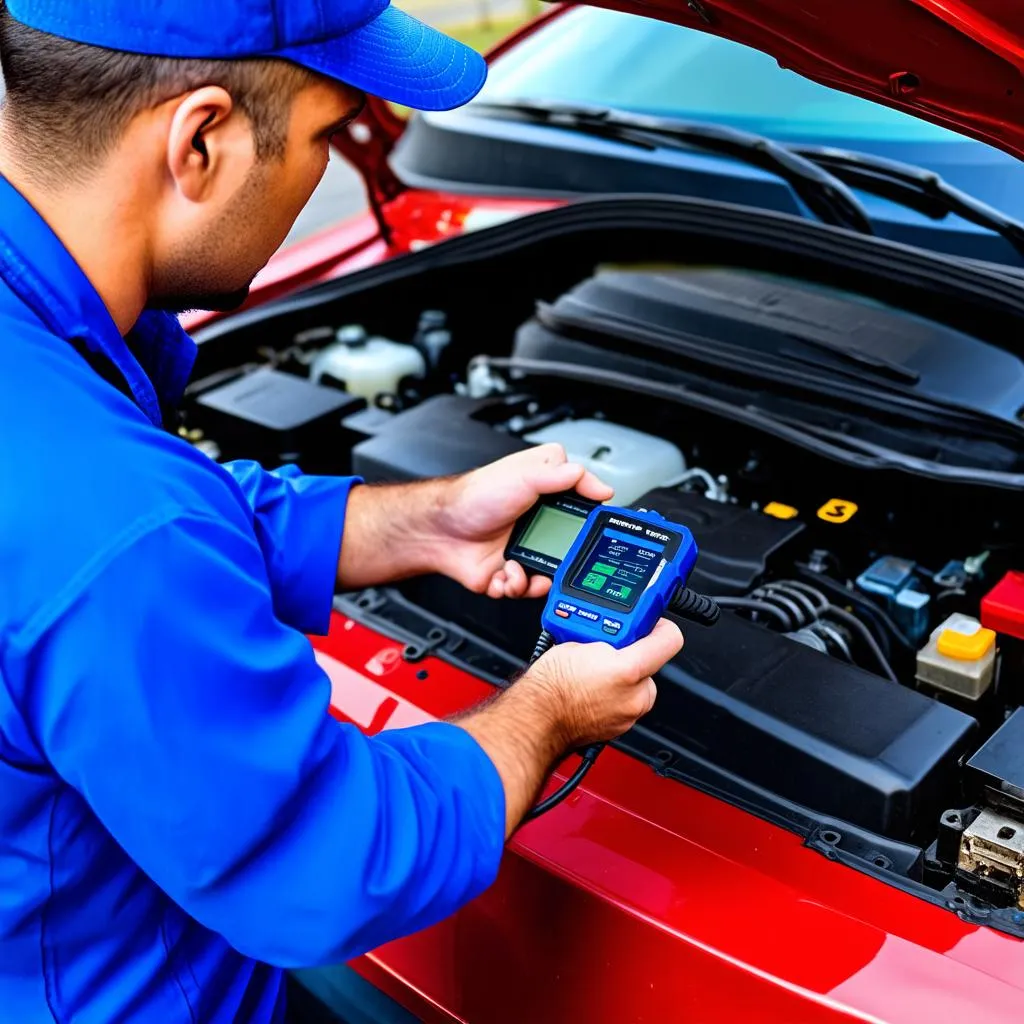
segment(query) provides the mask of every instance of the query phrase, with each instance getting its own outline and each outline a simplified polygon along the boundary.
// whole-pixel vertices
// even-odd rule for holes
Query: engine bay
[[[309,472],[358,474],[371,484],[461,473],[532,445],[556,442],[616,488],[615,504],[655,510],[692,530],[702,551],[690,585],[723,605],[722,620],[712,631],[688,626],[685,650],[660,676],[658,705],[619,745],[669,775],[802,833],[813,848],[959,912],[1021,935],[1024,883],[1024,359],[1014,341],[1023,313],[996,295],[1007,281],[936,257],[869,239],[855,267],[846,234],[773,215],[743,214],[762,230],[757,242],[668,223],[637,228],[638,209],[624,209],[621,229],[591,201],[589,222],[563,210],[537,216],[556,228],[540,239],[527,222],[481,232],[234,318],[199,335],[200,354],[179,433],[214,459],[255,458],[269,468],[292,462]],[[539,602],[494,603],[433,575],[371,592],[338,596],[347,613],[407,640],[410,659],[431,649],[501,686],[528,657],[538,632]]]

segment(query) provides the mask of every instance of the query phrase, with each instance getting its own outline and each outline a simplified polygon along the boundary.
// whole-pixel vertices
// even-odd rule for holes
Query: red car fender
[[[525,827],[512,839],[496,885],[463,910],[431,929],[387,945],[352,964],[361,974],[423,1020],[484,1024],[556,1024],[579,1019],[606,1022],[780,1022],[865,1021],[901,1024],[1021,1021],[1024,1010],[1024,942],[959,920],[956,915],[830,860],[804,846],[801,838],[656,772],[636,759],[610,748],[566,804]],[[373,730],[449,716],[494,693],[489,685],[435,657],[409,665],[397,643],[337,614],[329,635],[313,643],[332,680],[333,714]]]

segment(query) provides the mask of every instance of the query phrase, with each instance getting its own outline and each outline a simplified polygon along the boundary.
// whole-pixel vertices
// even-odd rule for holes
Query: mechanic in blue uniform
[[[541,447],[459,478],[380,488],[240,463],[219,466],[176,436],[172,414],[193,364],[194,346],[168,310],[235,305],[286,233],[325,170],[330,134],[358,111],[366,90],[415,107],[448,108],[472,97],[485,72],[479,57],[377,0],[11,0],[0,16],[0,51],[8,92],[0,118],[0,409],[4,439],[0,449],[0,1019],[4,1022],[260,1022],[286,1019],[282,968],[337,963],[446,916],[493,882],[504,844],[562,752],[628,729],[655,699],[651,676],[682,644],[678,629],[664,622],[649,639],[618,653],[602,645],[557,647],[499,698],[457,719],[369,737],[328,717],[329,686],[303,634],[325,631],[335,586],[359,587],[435,570],[496,598],[541,594],[546,586],[501,557],[511,523],[543,493],[572,488],[600,500],[611,492],[554,446]]]

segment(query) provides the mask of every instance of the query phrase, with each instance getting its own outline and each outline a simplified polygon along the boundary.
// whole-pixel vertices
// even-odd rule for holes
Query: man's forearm
[[[504,786],[506,801],[506,838],[510,836],[536,801],[543,784],[555,762],[566,749],[567,740],[557,714],[560,701],[555,693],[545,694],[537,685],[519,688],[514,685],[493,701],[458,719],[454,722],[470,733],[488,755],[495,766]]]
[[[434,479],[410,484],[361,486],[354,487],[349,497],[338,567],[338,584],[346,590],[381,584],[442,569],[443,553],[435,526],[441,514],[450,483],[450,479]]]

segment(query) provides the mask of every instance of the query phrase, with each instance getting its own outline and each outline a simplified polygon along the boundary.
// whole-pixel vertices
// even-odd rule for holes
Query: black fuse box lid
[[[251,458],[271,469],[288,462],[297,462],[304,471],[311,473],[345,473],[350,471],[349,450],[360,437],[344,427],[343,420],[366,406],[365,400],[334,388],[326,387],[272,368],[261,368],[236,380],[201,394],[187,411],[187,425],[200,428],[220,448],[223,458]]]
[[[251,423],[270,430],[281,432],[297,429],[330,413],[352,408],[354,399],[351,395],[333,388],[327,388],[271,368],[263,368],[230,383],[201,395],[197,400],[198,405]]]
[[[1024,708],[1018,708],[1009,717],[967,762],[968,771],[984,786],[989,803],[1024,814]]]

